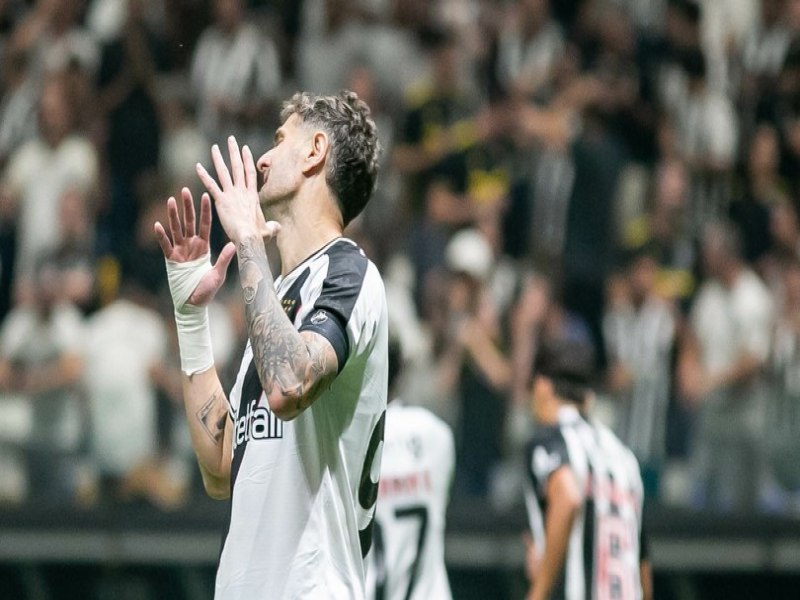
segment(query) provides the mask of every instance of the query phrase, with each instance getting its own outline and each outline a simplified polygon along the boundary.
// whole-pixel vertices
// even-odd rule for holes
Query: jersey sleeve
[[[570,462],[566,443],[560,430],[555,427],[542,429],[530,442],[527,451],[527,461],[528,471],[535,493],[540,500],[545,500],[547,484],[551,475],[562,466],[569,466]]]
[[[314,302],[314,308],[305,316],[298,331],[312,331],[322,336],[328,340],[336,353],[338,365],[338,373],[342,371],[351,353],[351,337],[348,333],[348,326],[354,317],[354,312],[365,281],[368,264],[366,257],[357,247],[341,244],[329,253],[329,266],[319,295]]]

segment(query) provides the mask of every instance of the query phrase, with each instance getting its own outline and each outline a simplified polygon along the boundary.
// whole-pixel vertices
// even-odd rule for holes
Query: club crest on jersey
[[[537,478],[541,481],[546,481],[550,474],[563,464],[560,455],[556,452],[549,453],[545,447],[537,446],[534,451],[532,461],[532,469]]]
[[[283,437],[283,421],[276,417],[267,407],[257,405],[255,398],[248,403],[246,412],[236,420],[233,440],[235,448],[252,440],[279,439]]]
[[[285,314],[290,315],[292,312],[297,302],[297,300],[293,298],[284,298],[280,301]]]
[[[327,313],[323,310],[319,310],[310,318],[310,322],[315,325],[319,325],[327,321],[328,317]]]

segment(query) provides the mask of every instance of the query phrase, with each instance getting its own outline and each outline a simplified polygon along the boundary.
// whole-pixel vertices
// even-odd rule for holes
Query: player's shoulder
[[[602,446],[606,452],[612,453],[627,461],[631,469],[638,472],[639,468],[638,461],[633,452],[614,432],[611,428],[599,421],[591,421],[590,426],[596,431]]]
[[[570,454],[561,428],[557,426],[539,426],[527,446],[527,466],[535,487],[539,493],[543,493],[543,487],[550,475],[560,468],[571,466]]]
[[[549,449],[557,447],[562,447],[566,445],[565,439],[561,428],[556,425],[551,425],[543,426],[539,425],[536,429],[533,435],[527,445],[528,452],[532,453],[536,447],[543,447]]]
[[[387,413],[387,421],[391,420],[412,427],[417,431],[423,431],[433,436],[452,436],[452,430],[446,422],[434,413],[428,409],[420,406],[412,405],[407,404],[400,400],[395,400],[389,406]]]
[[[321,255],[327,258],[328,272],[328,277],[347,277],[357,281],[362,281],[366,278],[380,277],[377,268],[364,251],[356,242],[345,237],[341,237],[329,245]]]

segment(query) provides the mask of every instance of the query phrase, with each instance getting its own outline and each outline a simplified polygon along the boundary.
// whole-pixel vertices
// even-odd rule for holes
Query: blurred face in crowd
[[[455,42],[451,41],[438,48],[434,52],[434,72],[435,80],[441,89],[450,89],[456,87],[459,79],[459,54],[457,46]]]
[[[86,213],[86,200],[83,194],[77,188],[69,188],[62,196],[60,200],[60,225],[63,239],[71,239],[84,241],[88,235],[90,226]]]
[[[788,25],[795,30],[800,29],[800,0],[772,0],[775,4],[779,5],[777,9],[779,11],[778,18],[782,17],[783,10],[785,10],[785,19]]]
[[[736,259],[733,240],[728,238],[733,235],[720,226],[713,224],[706,227],[702,241],[702,256],[705,273],[708,277],[719,279],[724,281],[726,277],[730,272],[729,267],[735,263]]]
[[[778,167],[779,153],[778,139],[777,134],[774,128],[767,126],[763,126],[758,128],[752,140],[749,155],[749,164],[751,172],[759,173],[776,171]]]
[[[640,303],[648,297],[654,287],[657,275],[658,267],[656,260],[651,256],[646,255],[637,258],[632,265],[629,273],[630,289],[635,303]]]
[[[688,179],[685,167],[676,161],[671,161],[659,169],[657,177],[656,202],[660,205],[671,207],[679,207],[684,205],[686,198],[688,186]]]
[[[53,0],[48,3],[51,5],[51,22],[58,31],[65,31],[69,29],[78,22],[84,8],[84,0]]]
[[[778,204],[772,208],[770,215],[770,231],[774,244],[780,249],[792,253],[797,252],[798,239],[800,232],[798,229],[798,217],[793,207],[788,204]]]
[[[783,16],[785,0],[761,0],[761,14],[763,23],[767,25],[774,23]]]
[[[214,12],[217,22],[221,28],[227,31],[233,30],[241,22],[243,15],[242,0],[215,0],[214,5]]]
[[[465,273],[455,273],[449,278],[448,293],[448,307],[451,314],[472,314],[476,306],[480,288],[480,284],[476,279]]]
[[[372,107],[375,103],[375,84],[372,71],[366,65],[358,65],[350,73],[348,88],[357,94],[359,98]]]
[[[50,80],[44,87],[42,91],[39,106],[39,122],[42,135],[50,144],[55,145],[61,141],[69,132],[72,126],[72,113],[67,94],[66,86],[62,82],[55,80]]]
[[[785,303],[787,307],[796,310],[800,305],[800,263],[793,261],[788,267],[785,273],[784,279],[785,297]]]
[[[47,263],[39,267],[35,277],[35,292],[34,297],[40,312],[46,315],[53,308],[60,297],[60,291],[62,282],[62,278],[57,268],[52,264]]]
[[[273,211],[281,204],[289,200],[299,188],[302,178],[303,152],[311,142],[311,128],[304,125],[300,118],[297,114],[292,114],[276,131],[273,147],[260,157],[257,161],[257,168],[263,178],[263,182],[259,191],[260,204],[266,213]]]
[[[535,31],[545,22],[549,9],[549,0],[521,0],[520,4],[522,24],[530,31]]]

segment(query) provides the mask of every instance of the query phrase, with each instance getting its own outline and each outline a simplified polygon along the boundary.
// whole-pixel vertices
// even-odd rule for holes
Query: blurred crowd
[[[371,105],[384,147],[379,188],[364,215],[347,230],[382,269],[392,324],[410,367],[402,387],[406,401],[427,406],[454,425],[457,441],[456,495],[507,506],[521,500],[522,448],[532,431],[529,384],[536,348],[549,340],[568,338],[593,344],[597,358],[595,415],[613,426],[639,457],[650,497],[666,504],[719,511],[761,511],[800,514],[800,0],[109,0],[0,0],[0,503],[78,504],[145,501],[169,510],[187,502],[198,489],[183,411],[171,304],[152,222],[164,219],[165,199],[185,185],[198,192],[195,162],[208,163],[210,146],[232,133],[259,153],[270,146],[282,100],[299,88],[322,93],[352,88]],[[211,308],[215,357],[224,382],[232,382],[246,335],[239,294],[229,287]],[[225,241],[218,226],[211,235],[215,252]]]

